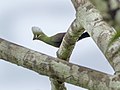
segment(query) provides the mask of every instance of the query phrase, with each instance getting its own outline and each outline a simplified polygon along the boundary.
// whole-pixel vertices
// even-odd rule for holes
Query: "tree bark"
[[[116,33],[116,31],[105,22],[100,14],[100,12],[88,1],[90,0],[72,0],[72,2],[76,10],[76,24],[72,24],[76,26],[76,25],[81,26],[77,29],[78,31],[77,31],[73,28],[69,30],[67,34],[65,36],[58,52],[58,57],[63,59],[55,58],[23,47],[12,43],[2,39],[0,39],[0,58],[23,67],[27,68],[36,72],[42,75],[45,75],[50,77],[51,78],[55,79],[55,83],[58,82],[65,82],[69,83],[86,88],[90,90],[120,90],[120,38],[119,38],[112,42],[111,41],[111,39]],[[64,61],[61,59],[68,60],[71,54],[74,47],[76,41],[78,37],[82,31],[78,30],[82,30],[82,27],[84,27],[86,31],[90,34],[93,39],[98,46],[106,57],[114,69],[116,74],[112,75],[106,74],[95,70],[80,66]],[[69,42],[69,38],[74,42],[71,43]],[[78,32],[80,32],[76,35],[74,34]],[[111,43],[111,44],[109,46],[110,41]],[[66,54],[64,57],[64,53]],[[67,51],[71,50],[70,51],[70,52]]]
[[[74,48],[75,44],[80,36],[84,31],[84,30],[81,25],[80,25],[76,19],[72,22],[72,23],[68,29],[68,30],[64,37],[59,49],[57,52],[57,57],[66,61],[69,61],[69,59],[71,55]],[[65,82],[61,82],[54,79],[50,78],[52,87],[52,90],[66,90],[64,83]]]
[[[103,20],[102,16],[101,16],[99,11],[96,9],[95,8],[89,1],[90,0],[72,0],[72,2],[73,4],[76,9],[76,17],[81,24],[91,36],[95,42],[101,50],[108,60],[115,71],[115,75],[117,75],[119,76],[115,79],[120,79],[120,51],[120,39],[119,37],[114,41],[110,45],[112,37],[116,34],[116,32],[114,28],[110,26],[104,21]],[[112,86],[112,90],[119,90],[120,88],[120,82],[118,86],[117,87],[117,83],[113,88]],[[77,8],[76,6],[77,4]],[[113,82],[112,84],[114,84]],[[104,90],[106,90],[105,88]]]
[[[104,81],[110,81],[111,75],[107,74],[97,71],[87,68],[70,63],[67,62],[60,59],[49,56],[46,55],[29,49],[23,47],[12,43],[2,39],[0,39],[0,58],[4,60],[18,65],[29,69],[34,71],[42,75],[45,75],[55,79],[61,82],[67,82],[78,86],[82,86],[86,88],[97,87],[99,87],[99,83],[100,85],[102,82],[107,83]],[[98,84],[96,84],[97,82]]]
[[[71,55],[75,45],[78,39],[82,34],[84,31],[84,29],[76,19],[72,22],[72,23],[70,27],[69,27],[67,32],[64,37],[59,49],[58,48],[57,54],[58,58],[68,61],[69,61],[69,59]]]
[[[101,72],[91,69],[81,66],[76,65],[65,61],[61,59],[56,58],[40,53],[26,48],[12,43],[2,39],[0,39],[0,59],[2,59],[9,62],[16,64],[16,65],[24,67],[34,71],[42,75],[48,76],[57,80],[61,82],[66,82],[75,85],[80,86],[86,88],[90,90],[119,90],[120,88],[120,79],[119,74],[113,75],[111,75]],[[116,89],[113,89],[114,88]]]
[[[111,40],[111,39],[116,33],[115,29],[114,28],[110,26],[104,21],[103,20],[102,16],[101,16],[99,11],[96,9],[95,8],[88,0],[72,0],[74,5],[75,2],[76,4],[77,2],[78,6],[76,9],[76,16],[78,20],[81,24],[91,36],[95,42],[101,50],[108,60],[114,69],[116,71],[120,71],[120,62],[119,64],[120,60],[120,53],[119,55],[120,51],[119,49],[120,47],[120,41],[119,37],[115,42],[112,42],[112,45],[109,46],[109,44]]]

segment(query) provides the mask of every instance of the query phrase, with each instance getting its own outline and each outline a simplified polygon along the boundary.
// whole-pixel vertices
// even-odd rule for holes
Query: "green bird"
[[[34,35],[33,40],[40,40],[46,43],[55,47],[59,48],[60,45],[64,36],[66,33],[59,33],[55,35],[49,37],[45,34],[44,34],[40,28],[36,27],[32,27],[32,31]],[[89,37],[91,36],[86,32],[84,33],[79,37],[78,41],[84,38]]]

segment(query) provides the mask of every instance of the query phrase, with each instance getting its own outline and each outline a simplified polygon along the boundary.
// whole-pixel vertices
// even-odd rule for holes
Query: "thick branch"
[[[118,31],[119,31],[120,22],[119,17],[120,19],[120,13],[119,15],[120,9],[120,1],[118,0],[89,0],[93,3],[91,4],[94,4],[96,8],[100,11],[104,19],[108,24],[112,26]]]
[[[114,87],[115,82],[117,84],[119,84],[117,87],[119,89],[115,89],[118,90],[120,89],[120,83],[119,79],[115,79],[118,77],[114,76],[113,76],[100,72],[90,69],[80,66],[70,63],[67,62],[60,59],[54,58],[38,52],[31,50],[15,44],[9,42],[2,39],[0,39],[0,58],[12,63],[16,64],[23,67],[27,68],[36,72],[42,75],[45,75],[58,80],[59,81],[70,83],[79,86],[83,86],[81,87],[87,88],[91,90],[99,90],[98,87],[101,90],[112,90],[109,88]],[[102,88],[106,86],[112,86],[106,89],[101,89]]]
[[[82,35],[82,34],[84,30],[78,22],[77,20],[74,20],[68,29],[68,30],[63,39],[59,49],[57,52],[57,57],[66,61],[69,61],[69,59],[74,48],[75,44],[77,41],[80,35]],[[59,90],[65,90],[65,87],[63,82],[60,82],[56,80],[52,79],[51,80],[52,86],[54,89],[52,90],[58,90],[58,88],[61,88]]]
[[[69,61],[69,59],[74,48],[75,44],[77,41],[80,35],[82,35],[82,34],[84,30],[81,26],[82,25],[78,24],[77,20],[74,20],[68,29],[68,30],[63,39],[59,49],[57,52],[57,57],[66,61]],[[53,79],[51,79],[52,83],[55,83],[51,85],[53,86],[51,87],[61,88],[61,87],[64,89],[59,89],[60,90],[65,90],[64,84],[63,83]],[[54,89],[54,90],[58,90],[58,89]]]
[[[69,59],[73,50],[75,45],[77,41],[84,31],[83,27],[79,24],[79,22],[75,19],[72,23],[64,37],[59,49],[57,52],[57,54],[58,58],[62,58],[61,59],[69,61]]]
[[[95,8],[89,1],[90,0],[72,0],[73,4],[73,5],[77,5],[76,10],[76,15],[77,19],[86,30],[91,36],[96,43],[103,53],[107,58],[112,66],[116,72],[120,72],[120,41],[119,37],[115,42],[112,42],[113,44],[112,43],[109,47],[109,43],[111,42],[111,38],[116,34],[116,31],[105,22],[103,20],[102,16],[101,16],[99,11],[96,9]]]

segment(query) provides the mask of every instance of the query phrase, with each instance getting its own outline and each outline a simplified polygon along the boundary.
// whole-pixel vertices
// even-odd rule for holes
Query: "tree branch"
[[[64,37],[59,49],[57,52],[57,54],[58,58],[62,58],[61,59],[69,61],[69,59],[73,50],[75,45],[77,41],[84,31],[83,27],[79,24],[79,22],[75,19],[70,26],[67,32]]]
[[[95,8],[89,1],[90,0],[72,0],[74,6],[74,3],[77,3],[78,7],[76,9],[76,16],[78,20],[81,24],[91,36],[98,46],[109,61],[112,66],[116,72],[120,72],[120,62],[119,64],[120,60],[120,40],[119,38],[109,46],[109,44],[111,40],[111,39],[116,33],[116,31],[105,22],[103,20],[102,16],[101,16],[99,11],[96,9]]]
[[[58,81],[62,82],[66,82],[89,89],[90,90],[120,90],[120,40],[119,36],[118,39],[113,42],[109,45],[110,42],[112,37],[116,34],[116,31],[105,22],[104,23],[103,19],[98,10],[96,10],[94,6],[88,1],[90,0],[72,0],[73,4],[75,7],[77,14],[76,12],[76,16],[77,24],[76,25],[82,25],[92,37],[103,53],[107,58],[116,72],[113,76],[97,71],[87,68],[70,63],[67,62],[60,59],[54,58],[46,55],[23,47],[9,42],[2,39],[0,39],[0,58],[10,62],[24,67],[37,72],[37,73],[48,76],[51,78],[54,78],[58,83]],[[69,58],[70,55],[71,54],[74,47],[75,41],[77,40],[78,36],[75,36],[75,39],[71,39],[73,40],[72,44],[68,42],[69,39],[65,39],[65,43],[63,39],[63,42],[61,48],[65,48],[66,50],[61,49],[62,50],[57,52],[61,54],[60,58],[61,57],[62,57],[61,51],[65,52],[70,49],[70,53],[69,52],[66,58]],[[68,32],[66,35],[71,35],[70,37],[74,36],[75,35]],[[72,45],[68,48],[67,49],[64,45],[64,43],[67,45]],[[66,44],[66,41],[69,43],[69,44]],[[81,26],[80,27],[79,29],[82,29]]]
[[[82,35],[82,34],[84,30],[78,22],[77,20],[74,20],[68,29],[68,30],[63,39],[59,49],[57,52],[57,57],[66,61],[69,61],[69,59],[74,48],[75,44],[77,41],[80,35]],[[51,79],[52,86],[54,89],[52,90],[66,90],[65,85],[64,87],[64,82],[60,82],[56,80],[51,78],[50,81]]]
[[[42,75],[48,76],[55,79],[59,81],[70,83],[74,85],[80,86],[86,88],[88,88],[90,90],[99,90],[98,88],[100,88],[100,90],[112,90],[110,88],[114,86],[116,84],[119,84],[117,87],[119,87],[119,89],[115,89],[118,90],[120,89],[120,84],[120,79],[115,79],[117,78],[117,74],[116,76],[112,76],[108,74],[107,74],[97,71],[87,68],[70,63],[67,62],[60,59],[51,57],[41,53],[28,49],[18,45],[12,43],[4,40],[2,39],[0,39],[0,58],[12,63],[16,64],[23,67],[27,68],[36,72]],[[101,89],[101,87],[103,88],[106,86],[112,86],[106,89]],[[114,84],[112,84],[113,82]]]
[[[118,36],[116,40],[112,40],[113,37],[117,35],[120,35],[114,30],[115,29],[111,27],[104,21],[103,20],[102,16],[101,16],[99,11],[96,9],[95,8],[89,1],[90,0],[72,0],[72,2],[76,10],[76,18],[86,30],[91,36],[95,42],[101,50],[108,60],[112,66],[115,71],[115,75],[114,75],[115,77],[111,83],[111,84],[115,84],[112,86],[113,85],[107,86],[107,85],[102,89],[101,88],[99,89],[102,90],[119,90],[120,88],[120,82],[118,83],[113,83],[117,81],[114,81],[120,79],[120,38],[119,38],[120,36]],[[96,88],[95,90],[97,90],[100,88]],[[110,87],[112,88],[109,88]]]
[[[93,3],[91,4],[94,4],[96,8],[100,11],[102,15],[104,20],[110,25],[114,27],[117,31],[119,31],[119,27],[120,23],[119,20],[120,14],[119,16],[120,10],[120,1],[118,0],[89,0]]]
[[[57,57],[66,61],[69,61],[69,59],[74,48],[75,44],[77,41],[80,35],[82,35],[82,34],[84,30],[78,22],[77,20],[74,20],[68,29],[68,30],[63,39],[59,49],[57,52]],[[58,87],[59,88],[63,88],[64,89],[59,89],[59,90],[65,90],[66,90],[63,83],[58,81],[57,83],[57,80],[51,79],[51,80],[54,84],[51,85],[54,87],[56,87],[56,89],[53,90],[58,90]]]

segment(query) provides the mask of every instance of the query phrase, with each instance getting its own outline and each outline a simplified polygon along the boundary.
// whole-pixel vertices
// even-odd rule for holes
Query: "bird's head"
[[[36,26],[32,27],[32,31],[34,36],[33,39],[34,40],[41,39],[41,37],[45,36],[45,35],[39,27],[34,27]]]

